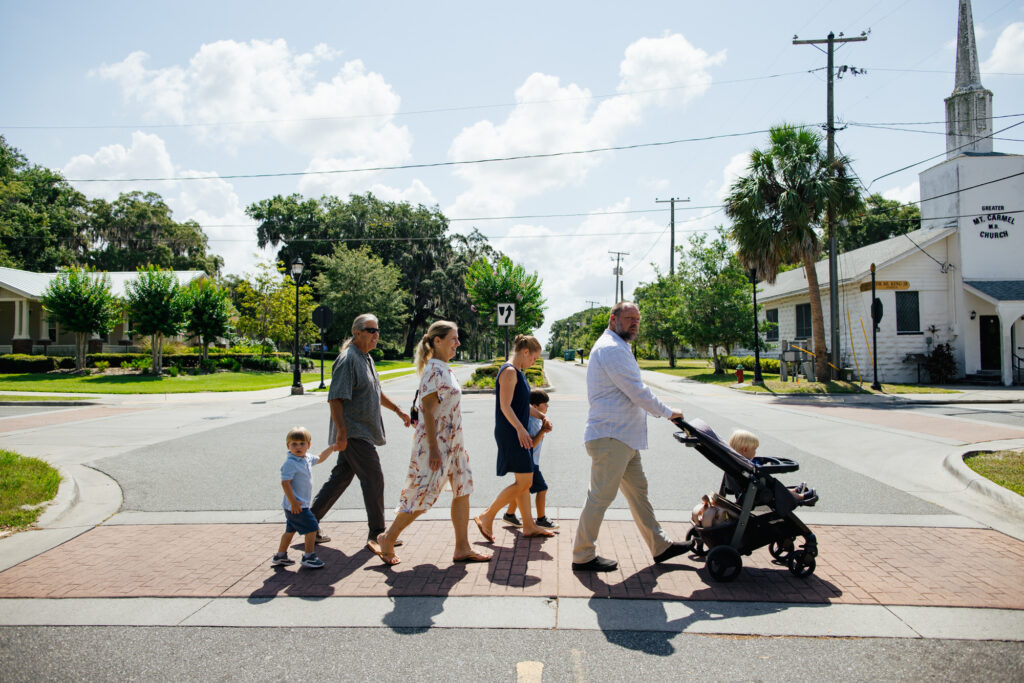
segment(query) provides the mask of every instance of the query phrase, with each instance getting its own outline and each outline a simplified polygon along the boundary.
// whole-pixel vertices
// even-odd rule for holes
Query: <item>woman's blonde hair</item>
[[[734,450],[738,451],[749,448],[756,450],[759,445],[759,440],[757,436],[747,430],[737,429],[731,436],[729,442],[729,446]]]
[[[417,373],[421,375],[427,361],[433,357],[434,351],[434,343],[435,339],[444,338],[448,336],[453,330],[457,330],[457,325],[453,322],[441,320],[434,322],[416,345],[414,352],[414,361]]]
[[[520,351],[525,348],[533,352],[540,351],[542,347],[539,341],[535,337],[521,334],[515,337],[513,343],[514,352],[518,353]]]
[[[345,352],[352,342],[354,337],[355,333],[364,329],[370,321],[377,322],[379,326],[379,322],[375,315],[368,313],[357,316],[354,320],[351,327],[352,336],[346,339],[340,348],[339,354]]]

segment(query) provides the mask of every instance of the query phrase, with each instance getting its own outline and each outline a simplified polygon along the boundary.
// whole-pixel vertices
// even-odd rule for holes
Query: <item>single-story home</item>
[[[62,331],[56,321],[49,319],[39,300],[57,273],[43,273],[0,267],[0,353],[14,353],[64,355],[74,355],[74,333]],[[131,326],[127,316],[106,335],[94,337],[90,342],[90,352],[138,351],[127,331]],[[104,274],[108,277],[112,294],[125,299],[127,283],[138,278],[138,272],[110,272]],[[202,271],[172,271],[181,286],[208,276]]]

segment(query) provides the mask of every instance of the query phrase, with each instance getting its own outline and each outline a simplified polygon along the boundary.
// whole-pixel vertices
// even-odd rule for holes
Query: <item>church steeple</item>
[[[970,0],[959,0],[959,9],[955,87],[950,97],[946,98],[947,159],[969,152],[992,152],[992,93],[981,84],[972,14]]]

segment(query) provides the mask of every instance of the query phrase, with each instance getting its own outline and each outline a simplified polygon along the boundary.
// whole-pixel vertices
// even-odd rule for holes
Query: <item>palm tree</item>
[[[787,124],[770,129],[768,148],[752,150],[748,172],[734,182],[726,199],[725,210],[734,223],[729,235],[738,245],[737,255],[746,268],[756,270],[756,275],[770,284],[774,282],[782,264],[801,262],[805,270],[810,298],[814,352],[816,359],[816,376],[820,380],[829,376],[825,333],[820,292],[815,265],[822,252],[823,243],[819,228],[828,204],[838,216],[848,212],[859,204],[858,192],[849,171],[849,158],[837,156],[830,166],[821,145],[821,137],[811,130]]]

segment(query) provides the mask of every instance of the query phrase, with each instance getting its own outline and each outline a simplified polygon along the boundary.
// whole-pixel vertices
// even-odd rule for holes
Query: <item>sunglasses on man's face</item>
[[[363,328],[362,332],[363,331],[372,334],[378,334],[379,332],[379,328]]]

